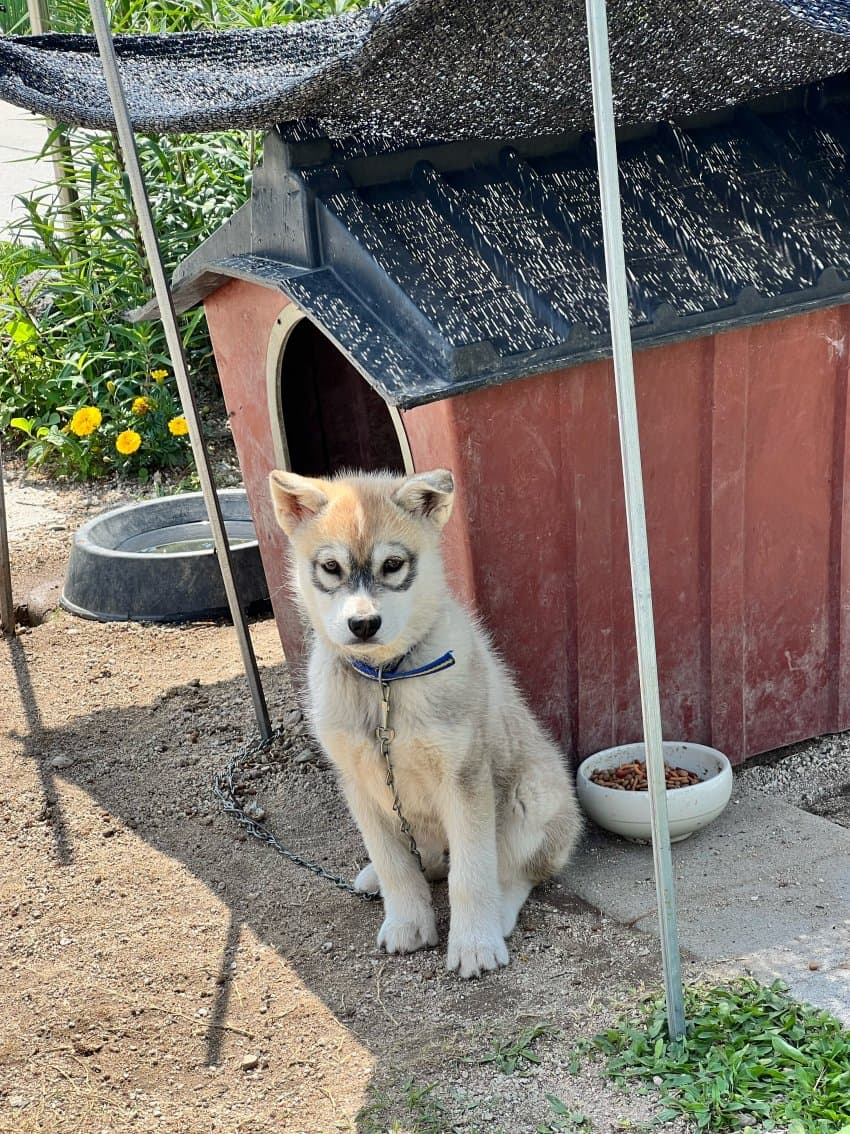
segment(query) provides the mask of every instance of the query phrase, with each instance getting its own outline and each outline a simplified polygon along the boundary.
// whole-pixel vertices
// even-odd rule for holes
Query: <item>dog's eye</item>
[[[399,557],[391,557],[384,562],[382,570],[384,574],[391,574],[396,573],[403,568],[405,561]]]
[[[333,559],[328,559],[320,563],[321,568],[327,573],[333,576],[339,576],[341,573],[341,568],[338,562]]]

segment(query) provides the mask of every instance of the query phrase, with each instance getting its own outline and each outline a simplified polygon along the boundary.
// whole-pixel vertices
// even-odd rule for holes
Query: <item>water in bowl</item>
[[[206,552],[214,549],[214,542],[208,520],[180,524],[154,529],[129,537],[116,546],[116,550],[141,554],[173,554]],[[235,547],[253,542],[256,538],[252,521],[230,521],[224,523],[230,547]]]

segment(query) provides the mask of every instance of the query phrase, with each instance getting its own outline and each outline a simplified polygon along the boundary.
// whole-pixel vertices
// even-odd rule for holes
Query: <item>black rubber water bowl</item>
[[[202,493],[191,493],[160,498],[111,510],[84,524],[75,535],[60,604],[64,609],[86,618],[103,621],[172,622],[210,619],[230,614]],[[219,491],[218,496],[233,558],[235,578],[242,605],[252,614],[268,606],[268,591],[246,493],[239,488]]]

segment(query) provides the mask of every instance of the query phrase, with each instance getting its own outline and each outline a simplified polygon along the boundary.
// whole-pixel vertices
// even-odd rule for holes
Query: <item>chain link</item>
[[[380,891],[361,891],[344,878],[334,875],[318,864],[310,861],[284,845],[270,829],[247,812],[239,801],[240,779],[248,762],[257,755],[270,749],[274,741],[284,735],[284,729],[276,728],[267,739],[257,738],[234,756],[225,768],[214,777],[213,792],[222,807],[223,813],[236,822],[248,835],[270,847],[287,860],[326,880],[341,890],[369,902],[381,900]],[[386,783],[393,795],[393,810],[398,817],[401,832],[408,840],[410,853],[416,858],[420,871],[424,872],[422,859],[409,823],[403,815],[390,756],[390,745],[396,733],[389,725],[390,699],[390,685],[381,680],[381,725],[375,730],[381,753],[386,765]]]

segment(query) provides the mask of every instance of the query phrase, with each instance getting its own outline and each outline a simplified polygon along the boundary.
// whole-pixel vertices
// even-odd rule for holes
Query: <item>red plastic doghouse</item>
[[[459,500],[444,539],[453,586],[481,614],[529,699],[574,757],[641,736],[641,723],[613,380],[610,364],[592,154],[579,147],[493,148],[472,165],[465,146],[349,161],[275,132],[268,138],[252,201],[183,264],[174,282],[178,304],[204,303],[285,653],[297,671],[303,632],[284,581],[285,541],[274,520],[265,482],[275,465],[318,476],[348,467],[410,471],[445,465],[455,473]],[[824,262],[840,246],[850,261],[850,205],[843,176],[850,138],[802,92],[782,97],[773,109],[650,131],[620,146],[627,257],[631,272],[635,356],[664,733],[722,749],[733,761],[810,736],[849,727],[850,529],[845,498],[850,281]],[[811,202],[814,166],[832,204]]]
[[[640,735],[640,711],[611,364],[593,362],[400,412],[391,410],[325,336],[277,291],[233,281],[205,300],[219,370],[284,647],[291,664],[301,655],[302,630],[284,583],[285,540],[273,517],[265,482],[271,466],[285,465],[316,474],[333,467],[453,468],[459,489],[455,515],[444,536],[452,584],[482,615],[531,701],[573,753],[581,755]],[[849,529],[845,500],[849,310],[843,307],[640,352],[635,357],[653,580],[664,733],[713,745],[737,760],[795,739],[848,727]],[[279,353],[269,390],[268,345]]]

